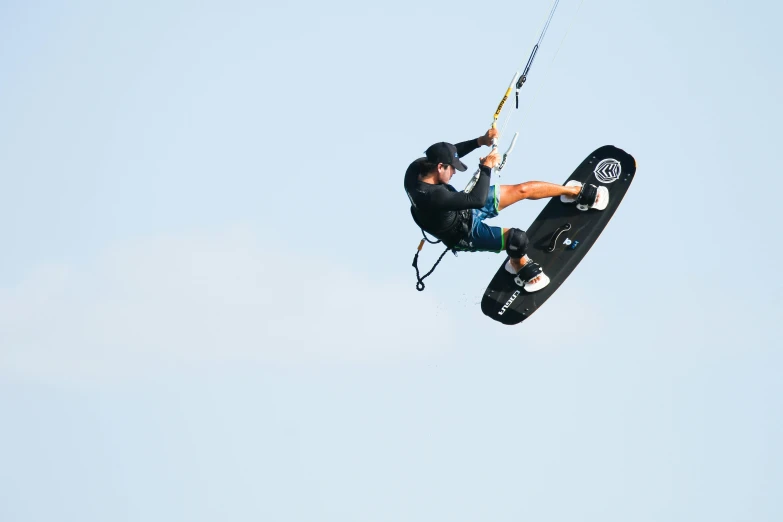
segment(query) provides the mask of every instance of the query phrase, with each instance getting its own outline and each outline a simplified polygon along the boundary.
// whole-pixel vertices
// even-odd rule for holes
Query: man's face
[[[445,184],[448,183],[453,176],[455,174],[456,170],[453,166],[440,163],[438,166],[438,178],[440,182]]]

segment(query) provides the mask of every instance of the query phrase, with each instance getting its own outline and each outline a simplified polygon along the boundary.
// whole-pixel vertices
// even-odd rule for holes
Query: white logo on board
[[[594,170],[595,177],[601,182],[607,184],[612,183],[620,178],[621,172],[621,166],[620,162],[612,158],[601,160]]]
[[[516,290],[511,297],[505,304],[498,313],[498,315],[503,315],[508,308],[514,301],[518,296],[520,294],[520,290]]]

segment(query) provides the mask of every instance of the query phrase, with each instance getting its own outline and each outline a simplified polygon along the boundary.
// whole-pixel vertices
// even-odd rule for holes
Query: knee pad
[[[516,228],[512,228],[508,231],[506,251],[510,258],[520,258],[525,255],[528,247],[529,240],[525,232]]]

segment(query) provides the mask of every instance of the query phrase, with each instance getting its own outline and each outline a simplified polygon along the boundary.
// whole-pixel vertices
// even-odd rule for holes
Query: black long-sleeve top
[[[481,208],[485,204],[489,191],[490,186],[491,168],[481,165],[479,167],[481,172],[478,181],[470,193],[459,191],[449,184],[429,184],[419,180],[421,165],[427,158],[419,158],[410,164],[405,174],[404,185],[412,206],[412,211],[420,226],[426,231],[436,236],[453,228],[457,222],[460,210],[474,209]],[[478,138],[468,141],[455,144],[458,156],[461,158],[479,147]]]

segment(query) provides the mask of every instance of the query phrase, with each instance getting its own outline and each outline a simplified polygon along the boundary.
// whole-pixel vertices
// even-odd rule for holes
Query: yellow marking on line
[[[494,115],[494,119],[493,126],[494,128],[494,122],[496,122],[499,117],[500,114],[505,103],[510,95],[512,89],[513,88],[509,87],[506,92],[501,101]]]

